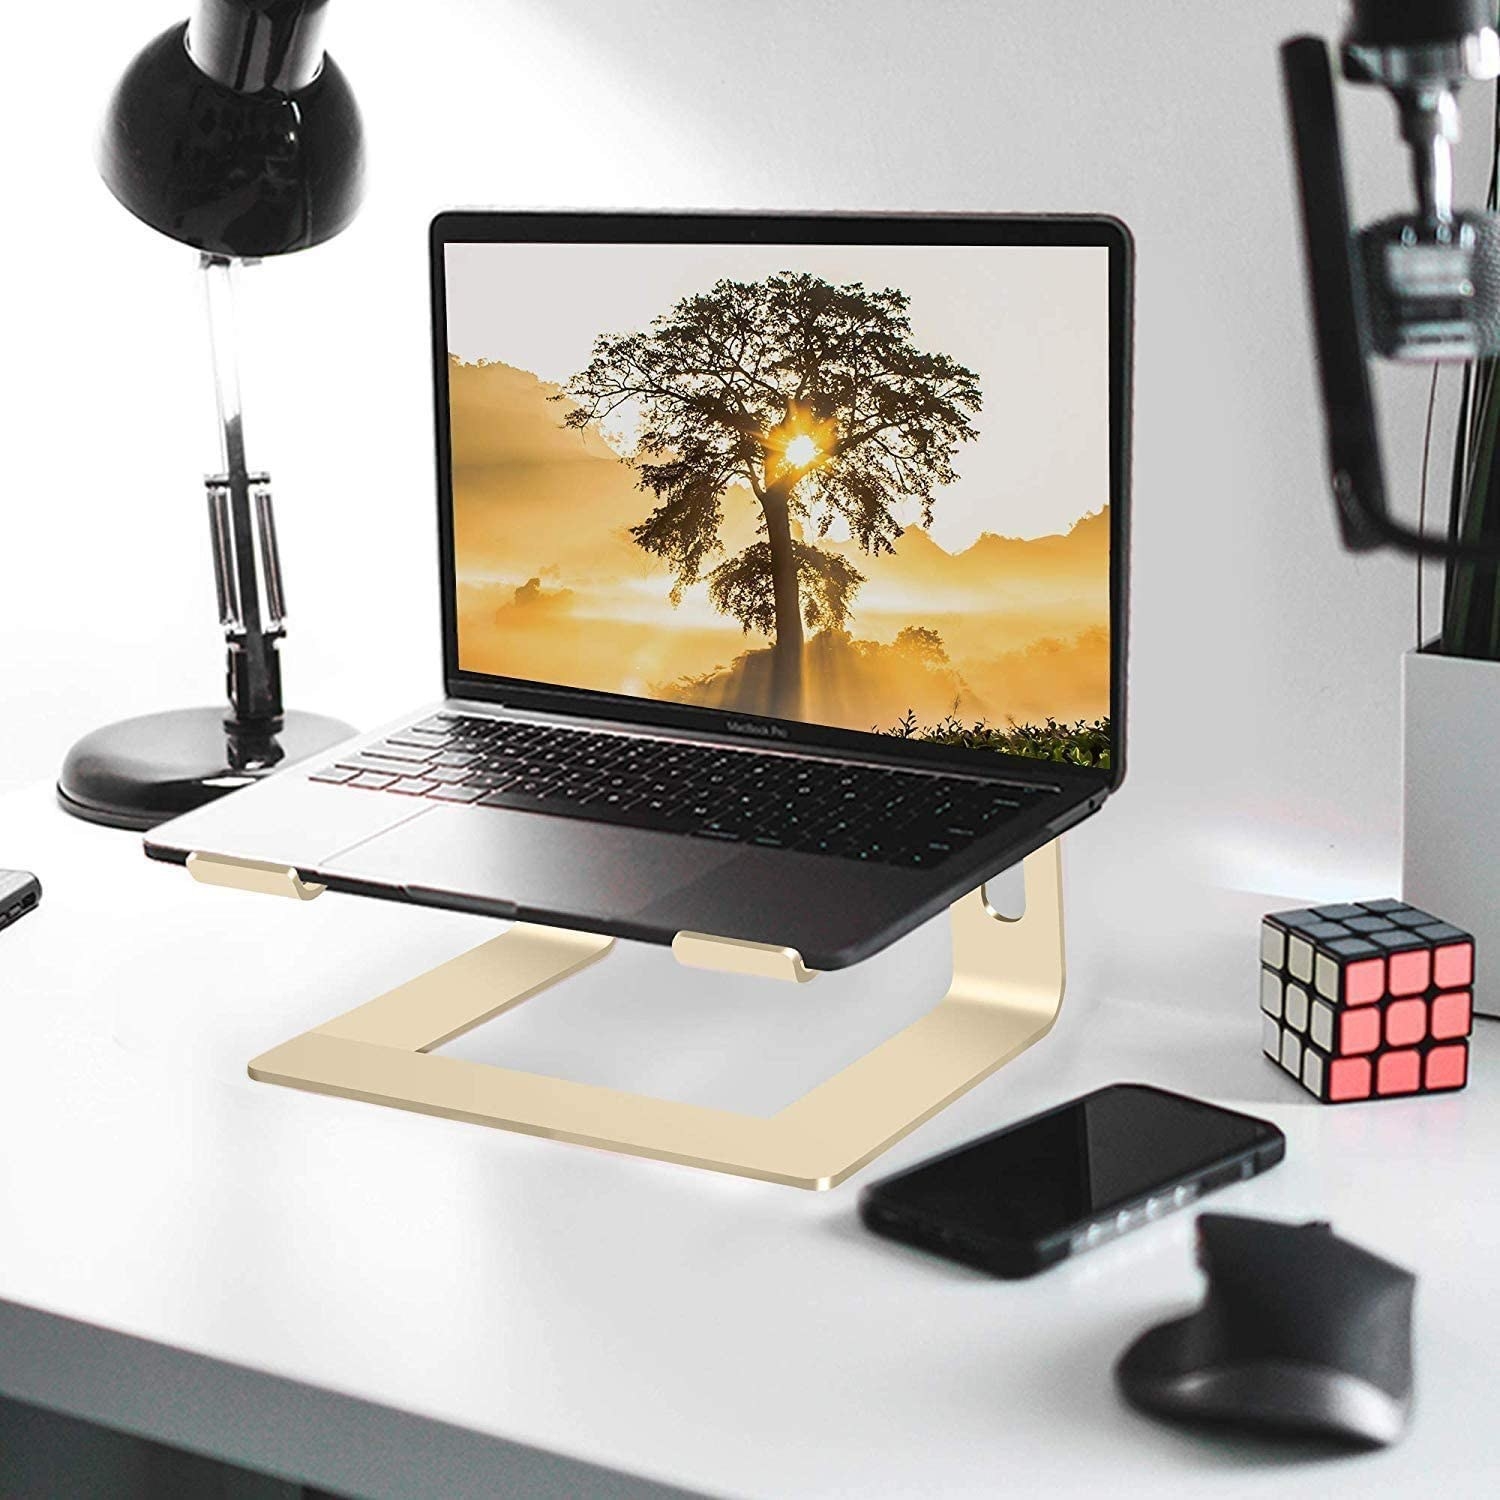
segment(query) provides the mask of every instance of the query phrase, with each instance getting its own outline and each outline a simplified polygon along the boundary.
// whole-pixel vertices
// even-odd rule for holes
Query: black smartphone
[[[1216,1188],[1254,1176],[1283,1159],[1286,1138],[1272,1123],[1145,1084],[1115,1084],[1037,1115],[868,1186],[860,1197],[860,1216],[870,1230],[1006,1278],[1024,1277],[1185,1206]]]
[[[0,869],[0,929],[6,927],[37,906],[41,895],[40,883],[34,875],[26,871]]]

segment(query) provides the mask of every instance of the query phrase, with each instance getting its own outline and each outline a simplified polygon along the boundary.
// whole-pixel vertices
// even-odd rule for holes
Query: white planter
[[[1495,774],[1500,743],[1500,663],[1408,652],[1403,661],[1404,787],[1403,824],[1403,899],[1471,932],[1476,939],[1475,1011],[1500,1015],[1500,784]]]

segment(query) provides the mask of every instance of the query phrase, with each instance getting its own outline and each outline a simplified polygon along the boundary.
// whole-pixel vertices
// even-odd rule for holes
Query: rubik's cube
[[[1264,1052],[1324,1103],[1462,1089],[1467,1081],[1475,945],[1469,934],[1405,903],[1389,899],[1272,913],[1263,920],[1261,950],[1261,998]]]

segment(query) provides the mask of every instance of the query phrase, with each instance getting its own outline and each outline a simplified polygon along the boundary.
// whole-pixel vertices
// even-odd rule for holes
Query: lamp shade
[[[363,179],[363,136],[357,104],[341,70],[322,49],[319,34],[325,0],[202,0],[192,20],[173,26],[145,47],[127,68],[108,105],[99,148],[100,175],[120,202],[140,219],[175,240],[214,255],[254,259],[287,253],[327,241],[348,225],[358,207]]]

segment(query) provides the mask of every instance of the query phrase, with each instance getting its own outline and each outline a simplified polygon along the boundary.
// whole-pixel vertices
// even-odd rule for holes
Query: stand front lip
[[[1026,912],[1019,920],[1000,917],[979,887],[949,908],[954,958],[950,986],[931,1011],[770,1118],[755,1117],[471,1062],[430,1051],[606,957],[613,938],[524,923],[251,1061],[251,1079],[819,1191],[835,1186],[1042,1037],[1057,1020],[1065,982],[1060,846],[1056,840],[1024,860]],[[814,977],[794,949],[681,933],[673,953],[692,966],[801,982]],[[199,881],[308,900],[322,892],[287,867],[195,852],[188,869]]]

